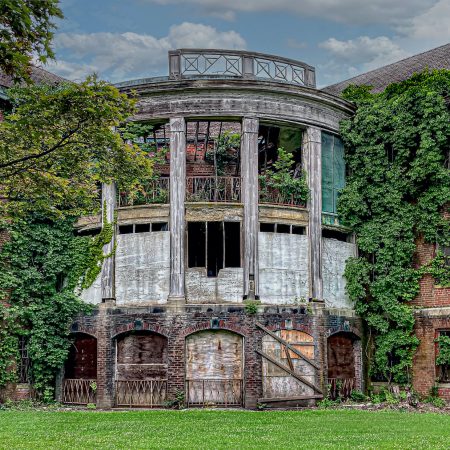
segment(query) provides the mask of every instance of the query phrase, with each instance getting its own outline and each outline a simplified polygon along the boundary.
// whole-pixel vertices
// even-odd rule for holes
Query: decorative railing
[[[128,192],[118,192],[118,207],[133,206],[152,204],[160,204],[169,203],[170,182],[168,177],[164,178],[161,178],[144,183],[141,188],[132,193]]]
[[[235,407],[242,406],[244,397],[243,392],[243,379],[186,379],[186,402],[187,406],[216,406]]]
[[[216,177],[212,176],[206,177],[191,176],[186,178],[186,201],[191,202],[235,202],[239,203],[241,200],[241,177]]]
[[[233,77],[247,79],[266,79],[279,82],[299,85],[309,87],[315,87],[315,69],[302,62],[286,58],[253,52],[226,50],[184,49],[169,51],[169,79],[178,79],[211,76]]]
[[[306,207],[306,203],[304,200],[296,198],[292,195],[286,195],[281,193],[276,189],[268,187],[262,187],[260,184],[259,195],[259,203],[275,204],[280,205],[300,207]]]
[[[62,403],[71,404],[86,405],[90,403],[96,403],[96,379],[64,379],[62,385]]]
[[[356,389],[356,378],[328,378],[327,381],[328,390],[328,394],[331,399],[342,398],[349,398],[352,391]]]
[[[125,407],[160,407],[164,406],[167,399],[167,380],[159,379],[155,379],[151,380],[116,380],[115,385],[115,405]]]

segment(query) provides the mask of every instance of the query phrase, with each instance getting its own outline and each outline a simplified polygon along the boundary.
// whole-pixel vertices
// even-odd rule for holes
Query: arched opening
[[[115,392],[116,406],[143,407],[163,406],[167,398],[167,375],[168,341],[165,336],[149,331],[140,331],[119,335],[116,340],[116,367]]]
[[[70,404],[87,404],[96,402],[97,374],[97,339],[90,335],[83,333],[78,333],[73,336],[73,341],[69,349],[69,354],[64,367],[64,377],[62,385],[62,402]]]
[[[186,398],[188,406],[221,406],[230,407],[243,405],[243,377],[244,373],[243,364],[243,337],[236,333],[224,330],[205,330],[189,335],[186,339]]]
[[[360,340],[356,335],[350,332],[340,332],[329,336],[327,343],[327,352],[328,378],[327,382],[329,391],[329,395],[333,398],[348,398],[351,394],[352,390],[361,388],[359,378],[357,375],[358,365],[360,365],[361,351]]]

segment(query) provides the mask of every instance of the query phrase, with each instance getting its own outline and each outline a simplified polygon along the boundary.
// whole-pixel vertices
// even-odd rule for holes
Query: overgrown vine
[[[68,353],[69,345],[69,326],[76,314],[89,312],[90,307],[80,299],[79,294],[82,288],[88,287],[98,275],[104,257],[102,247],[111,241],[113,228],[113,224],[107,224],[96,237],[74,235],[74,217],[57,220],[49,220],[42,216],[35,214],[17,223],[8,225],[10,240],[5,243],[0,253],[0,286],[2,287],[0,301],[0,387],[16,379],[16,364],[18,353],[18,340],[21,335],[26,337],[28,353],[31,361],[31,378],[35,389],[46,399],[52,398],[55,376],[63,365]]]
[[[384,92],[372,94],[369,87],[349,87],[344,93],[345,98],[356,103],[357,111],[355,116],[341,124],[341,133],[345,146],[348,171],[347,183],[340,196],[338,208],[341,219],[356,232],[360,257],[348,260],[345,272],[349,296],[355,301],[356,310],[365,320],[373,337],[373,353],[371,359],[371,373],[399,383],[409,383],[413,355],[419,341],[413,332],[415,320],[410,302],[419,294],[419,279],[426,272],[438,277],[440,283],[449,283],[449,267],[438,258],[425,267],[418,267],[415,258],[416,244],[420,236],[425,242],[450,245],[449,221],[444,216],[450,197],[449,157],[450,141],[450,113],[447,100],[450,94],[450,71],[441,70],[417,74],[405,82],[390,85]]]

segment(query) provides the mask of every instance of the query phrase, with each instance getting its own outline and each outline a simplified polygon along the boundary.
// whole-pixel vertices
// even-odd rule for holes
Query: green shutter
[[[322,203],[322,210],[325,212],[333,212],[333,154],[332,150],[333,146],[333,136],[327,133],[322,132]]]
[[[342,140],[335,136],[334,141],[333,169],[333,174],[334,184],[333,188],[334,210],[333,212],[337,213],[337,199],[341,189],[345,186],[345,172],[344,149],[343,145]]]

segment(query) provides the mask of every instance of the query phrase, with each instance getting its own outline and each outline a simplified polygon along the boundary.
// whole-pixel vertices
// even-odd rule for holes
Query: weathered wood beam
[[[323,394],[323,391],[312,383],[307,380],[302,376],[293,371],[287,366],[273,358],[269,355],[259,350],[256,350],[257,353],[290,375],[307,386],[320,393]]]
[[[316,395],[295,396],[287,397],[268,397],[258,398],[258,402],[260,403],[281,402],[288,401],[286,402],[293,401],[309,400],[314,399],[323,399],[323,395],[318,394]]]
[[[184,257],[185,215],[185,210],[184,206],[185,198],[186,168],[186,125],[183,117],[170,118],[170,288],[168,300],[176,302],[185,302],[185,279],[184,272],[185,268]]]
[[[242,197],[244,208],[243,232],[244,258],[244,296],[254,295],[258,296],[259,292],[258,283],[258,229],[259,225],[258,214],[259,188],[258,183],[258,137],[259,121],[255,118],[244,118],[242,122],[241,155]]]
[[[321,237],[322,221],[322,192],[321,185],[322,181],[321,150],[321,130],[314,127],[309,127],[304,131],[303,142],[303,148],[306,161],[306,167],[307,177],[310,194],[308,202],[309,216],[309,264],[310,282],[309,287],[310,297],[319,299],[323,299],[322,260],[322,241]]]
[[[115,226],[114,231],[111,241],[103,247],[103,255],[111,255],[103,260],[101,275],[101,287],[102,301],[104,302],[112,300],[115,300],[115,275],[114,277],[115,255],[110,254],[114,251],[115,235]],[[102,228],[108,223],[113,223],[115,214],[116,204],[116,187],[115,183],[102,183]]]
[[[256,326],[258,327],[274,339],[279,342],[283,345],[285,345],[287,349],[288,349],[298,356],[303,359],[307,362],[312,366],[318,370],[321,370],[321,367],[319,365],[309,358],[299,350],[283,339],[265,327],[260,323],[256,321]]]

